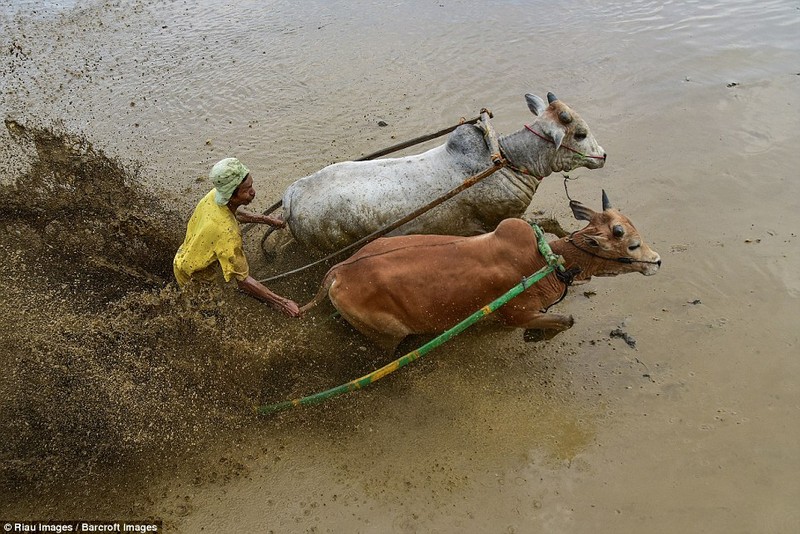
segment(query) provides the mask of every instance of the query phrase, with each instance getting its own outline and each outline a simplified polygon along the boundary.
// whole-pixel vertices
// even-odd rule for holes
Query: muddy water
[[[800,121],[800,10],[791,2],[658,3],[422,2],[410,5],[363,2],[179,2],[144,0],[127,2],[0,2],[0,109],[9,126],[0,133],[4,265],[2,359],[3,494],[1,516],[17,518],[161,517],[172,531],[393,532],[793,532],[800,530],[798,343],[800,300],[796,134]],[[519,333],[480,327],[366,390],[318,406],[262,420],[252,418],[249,405],[312,393],[366,373],[389,360],[346,326],[321,313],[306,322],[289,321],[230,291],[180,295],[169,284],[169,260],[193,205],[209,187],[201,178],[214,161],[235,153],[255,171],[258,209],[273,203],[288,183],[335,160],[349,159],[492,109],[498,132],[511,132],[530,119],[522,94],[554,92],[580,112],[610,156],[605,169],[574,172],[569,194],[597,208],[603,188],[665,260],[658,276],[599,279],[574,291],[557,309],[576,316],[574,329],[543,344],[524,344]],[[533,207],[555,215],[572,228],[559,176],[550,176],[540,188]],[[302,301],[312,293],[319,272],[274,287]],[[259,275],[286,267],[261,261],[256,236],[247,245]],[[636,340],[634,348],[609,335],[617,327]]]

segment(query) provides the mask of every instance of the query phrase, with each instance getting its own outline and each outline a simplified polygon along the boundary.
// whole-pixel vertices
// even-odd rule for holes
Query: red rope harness
[[[605,156],[599,156],[587,155],[566,145],[562,144],[561,147],[571,151],[585,158],[601,159],[605,160]],[[553,140],[546,137],[532,129],[528,124],[524,124],[526,129],[542,139],[552,144],[556,144]]]
[[[532,173],[525,168],[520,168],[513,165],[509,162],[507,158],[504,158],[505,165],[504,166],[509,169],[516,173],[534,177],[541,182],[545,178],[542,176],[536,175]]]

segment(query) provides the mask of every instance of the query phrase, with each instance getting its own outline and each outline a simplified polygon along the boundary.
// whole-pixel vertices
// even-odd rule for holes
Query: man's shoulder
[[[224,220],[228,219],[228,215],[230,211],[226,205],[221,205],[217,204],[215,198],[216,190],[214,188],[202,198],[196,206],[195,213],[207,217]]]
[[[194,231],[202,232],[215,231],[215,229],[226,229],[234,225],[238,226],[237,221],[226,205],[220,205],[215,202],[215,190],[212,190],[199,201],[189,221],[189,227],[195,229]]]
[[[212,188],[198,203],[197,208],[201,207],[201,206],[205,207],[207,206],[216,207],[220,206],[215,202],[216,189]]]

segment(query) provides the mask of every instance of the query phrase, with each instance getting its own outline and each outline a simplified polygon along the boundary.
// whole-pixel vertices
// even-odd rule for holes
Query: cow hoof
[[[526,342],[538,342],[545,341],[549,340],[553,338],[561,332],[561,330],[555,329],[524,329],[523,340]]]
[[[273,250],[268,249],[264,247],[262,247],[262,251],[264,260],[267,263],[274,263],[277,259],[277,253]]]
[[[542,329],[525,329],[523,335],[523,340],[528,343],[544,341],[546,338],[546,331]]]

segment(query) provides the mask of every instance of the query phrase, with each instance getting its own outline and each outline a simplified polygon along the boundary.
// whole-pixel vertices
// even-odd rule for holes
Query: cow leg
[[[561,331],[553,329],[525,329],[523,333],[523,340],[527,343],[546,341],[551,339],[561,332]]]
[[[390,354],[394,354],[397,347],[400,343],[409,333],[400,325],[392,325],[391,321],[382,323],[380,331],[367,322],[361,319],[356,315],[339,309],[340,313],[345,320],[377,346]],[[375,320],[375,316],[370,319]]]
[[[387,353],[393,355],[400,343],[406,336],[397,337],[365,328],[358,330],[367,337],[377,346]]]
[[[553,329],[559,331],[566,330],[573,326],[574,320],[572,316],[552,313],[545,313],[537,311],[508,310],[512,313],[504,313],[502,308],[499,313],[502,318],[504,323],[509,326],[527,329]]]
[[[284,257],[290,253],[296,252],[291,250],[292,247],[297,247],[297,243],[293,239],[288,231],[273,233],[266,232],[259,243],[266,262],[272,263],[281,257]]]
[[[525,330],[523,339],[527,342],[534,342],[552,339],[555,335],[572,327],[574,323],[574,318],[570,315],[552,314],[536,312],[525,314],[515,314],[512,320],[505,321],[509,325],[524,328]]]

